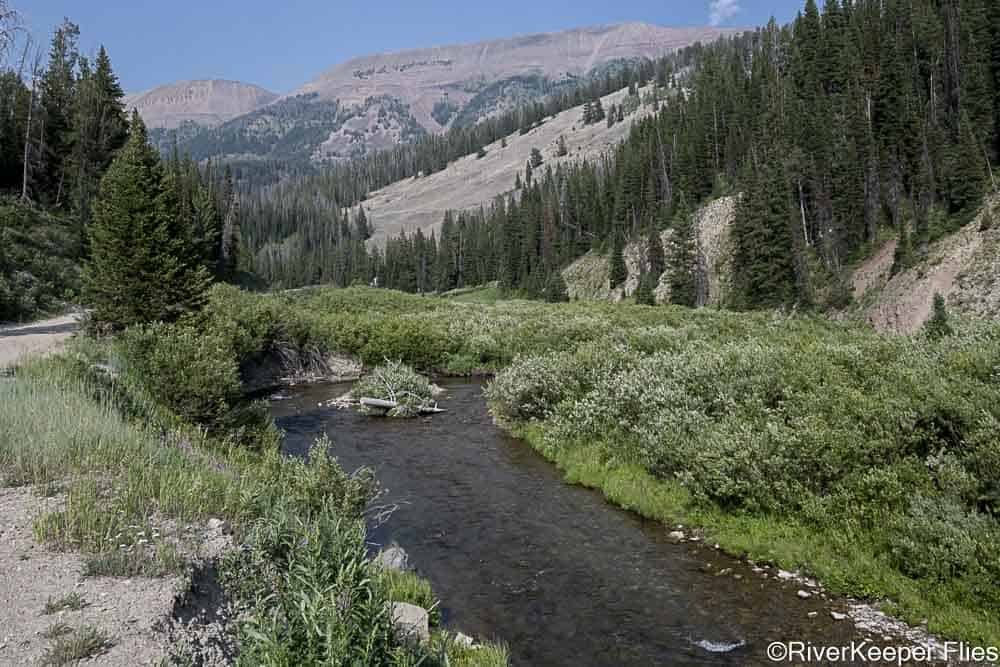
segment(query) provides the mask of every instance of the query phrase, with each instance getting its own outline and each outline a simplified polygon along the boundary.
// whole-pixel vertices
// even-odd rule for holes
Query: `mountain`
[[[483,103],[497,82],[523,83],[537,76],[555,83],[584,76],[602,64],[612,61],[659,57],[699,41],[713,41],[727,32],[716,28],[670,28],[641,23],[620,24],[522,36],[482,42],[396,52],[352,59],[329,70],[297,90],[292,95],[316,93],[323,100],[339,100],[342,105],[361,104],[368,98],[388,96],[403,102],[420,125],[429,131],[442,130],[470,104]],[[441,110],[451,106],[452,114]]]
[[[641,23],[629,23],[406,51],[355,58],[336,66],[287,95],[231,115],[220,124],[193,131],[189,123],[176,134],[181,148],[197,159],[221,156],[246,159],[277,159],[317,163],[356,157],[431,133],[440,133],[451,127],[473,125],[481,119],[572,86],[586,76],[602,76],[614,70],[616,62],[659,57],[700,41],[711,41],[737,30],[713,28],[670,28]],[[179,128],[184,117],[171,115],[172,105],[142,107],[139,111]],[[172,144],[174,137],[160,137],[161,146]]]
[[[277,99],[278,95],[255,85],[235,81],[219,80],[191,80],[159,86],[150,90],[128,96],[125,101],[127,108],[137,108],[149,129],[176,129],[187,122],[200,126],[212,127],[265,106]]]

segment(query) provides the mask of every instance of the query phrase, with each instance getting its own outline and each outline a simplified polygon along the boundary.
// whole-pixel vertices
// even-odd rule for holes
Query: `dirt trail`
[[[23,325],[8,327],[0,327],[0,369],[12,366],[28,357],[49,354],[61,348],[65,341],[77,331],[79,325],[76,313]]]

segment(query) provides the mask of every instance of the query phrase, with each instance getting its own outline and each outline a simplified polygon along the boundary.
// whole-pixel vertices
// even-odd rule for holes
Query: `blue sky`
[[[66,16],[81,26],[81,48],[88,54],[104,43],[126,90],[137,91],[179,79],[224,78],[256,83],[279,93],[290,91],[332,65],[355,56],[387,51],[634,20],[676,26],[704,25],[713,21],[724,26],[759,25],[773,15],[783,22],[792,18],[804,0],[486,0],[447,0],[443,1],[389,0],[349,1],[315,0],[12,0],[11,4],[20,11],[34,36],[47,42],[54,27]]]

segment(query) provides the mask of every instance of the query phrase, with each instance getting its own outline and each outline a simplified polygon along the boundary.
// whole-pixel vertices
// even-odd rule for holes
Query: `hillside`
[[[276,94],[254,85],[235,81],[217,80],[192,80],[163,85],[150,90],[127,96],[125,100],[126,108],[137,108],[149,129],[175,129],[186,123],[211,127],[265,106],[278,98]]]
[[[224,106],[223,101],[236,96],[234,91],[212,104],[191,81],[158,88],[135,98],[143,104],[138,108],[151,127],[178,130],[176,136],[181,148],[197,159],[222,156],[244,159],[277,159],[321,163],[361,156],[430,133],[440,133],[452,127],[464,126],[572,86],[587,76],[602,76],[623,61],[660,57],[697,42],[711,41],[737,30],[714,28],[667,28],[639,22],[614,25],[359,57],[337,65],[288,94],[276,99],[251,96],[242,110]],[[173,136],[157,139],[161,146],[173,144]]]
[[[583,107],[574,107],[549,118],[526,134],[515,133],[486,147],[484,157],[469,155],[452,162],[446,169],[429,175],[398,182],[371,193],[363,205],[375,229],[374,242],[381,243],[405,230],[409,234],[418,228],[427,233],[439,226],[446,210],[473,209],[488,205],[498,195],[512,191],[518,172],[523,173],[532,148],[539,148],[544,160],[541,170],[601,157],[627,137],[634,121],[652,114],[652,107],[633,99],[636,110],[626,116],[624,121],[609,128],[604,121],[587,125],[582,124]],[[621,90],[601,98],[604,108],[622,104],[628,96],[628,90]],[[558,157],[558,140],[564,138],[568,152],[564,157]],[[652,93],[652,86],[639,90],[639,98]]]
[[[934,295],[940,292],[952,313],[980,319],[1000,318],[1000,225],[982,226],[987,210],[994,221],[1000,211],[1000,195],[987,199],[980,211],[968,225],[930,245],[927,258],[907,270],[891,275],[897,239],[887,240],[867,258],[848,272],[855,302],[843,311],[830,313],[837,319],[863,320],[879,331],[906,334],[917,333],[931,315]],[[732,278],[732,245],[729,237],[735,211],[736,197],[723,197],[711,201],[696,212],[695,219],[700,257],[697,265],[704,266],[707,289],[705,305],[725,306],[726,293]],[[645,241],[627,244],[624,254],[628,277],[624,285],[615,289],[609,289],[609,264],[607,256],[591,252],[573,262],[561,272],[571,299],[620,302],[634,293],[644,267]],[[669,263],[672,229],[661,233],[668,260],[668,267],[655,291],[656,300],[661,303],[669,301]]]
[[[705,269],[700,282],[706,287],[701,299],[701,305],[720,306],[724,304],[730,286],[732,253],[730,233],[738,197],[726,196],[711,201],[695,212],[695,225],[698,254],[696,265]],[[646,244],[644,240],[627,244],[623,252],[628,276],[624,284],[614,289],[609,288],[609,257],[591,251],[562,270],[569,297],[575,300],[607,300],[618,302],[633,295],[639,283],[640,274],[646,270]],[[667,259],[667,270],[660,278],[654,293],[657,303],[667,303],[670,298],[669,276],[672,230],[668,229],[660,233]]]
[[[916,332],[931,315],[934,294],[941,293],[951,311],[975,317],[995,319],[1000,315],[1000,228],[982,229],[983,214],[990,209],[994,219],[1000,208],[1000,198],[994,195],[967,226],[931,245],[926,258],[913,267],[889,277],[896,241],[891,241],[864,267],[870,271],[873,264],[880,267],[864,294],[860,295],[864,318],[879,330],[906,334]]]

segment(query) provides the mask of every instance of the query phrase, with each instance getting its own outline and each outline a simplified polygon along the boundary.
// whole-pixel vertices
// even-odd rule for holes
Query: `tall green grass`
[[[420,601],[433,609],[428,587],[389,581],[367,557],[363,513],[376,488],[370,471],[348,476],[328,454],[329,441],[319,440],[307,461],[285,458],[274,448],[244,448],[232,433],[220,441],[178,417],[135,377],[120,381],[93,369],[95,362],[107,362],[114,351],[86,340],[63,355],[21,366],[13,379],[0,381],[0,484],[60,486],[66,497],[60,509],[40,515],[34,524],[37,537],[54,547],[82,551],[90,574],[128,576],[176,572],[184,563],[170,536],[160,533],[167,518],[183,527],[217,517],[229,520],[242,547],[226,555],[221,567],[228,597],[241,612],[235,632],[240,650],[239,664],[304,665],[353,664],[416,665],[460,664],[487,665],[507,664],[505,651],[494,647],[480,653],[482,661],[467,662],[465,648],[440,653],[437,646],[407,647],[395,635],[387,609],[393,594],[423,593]]]

